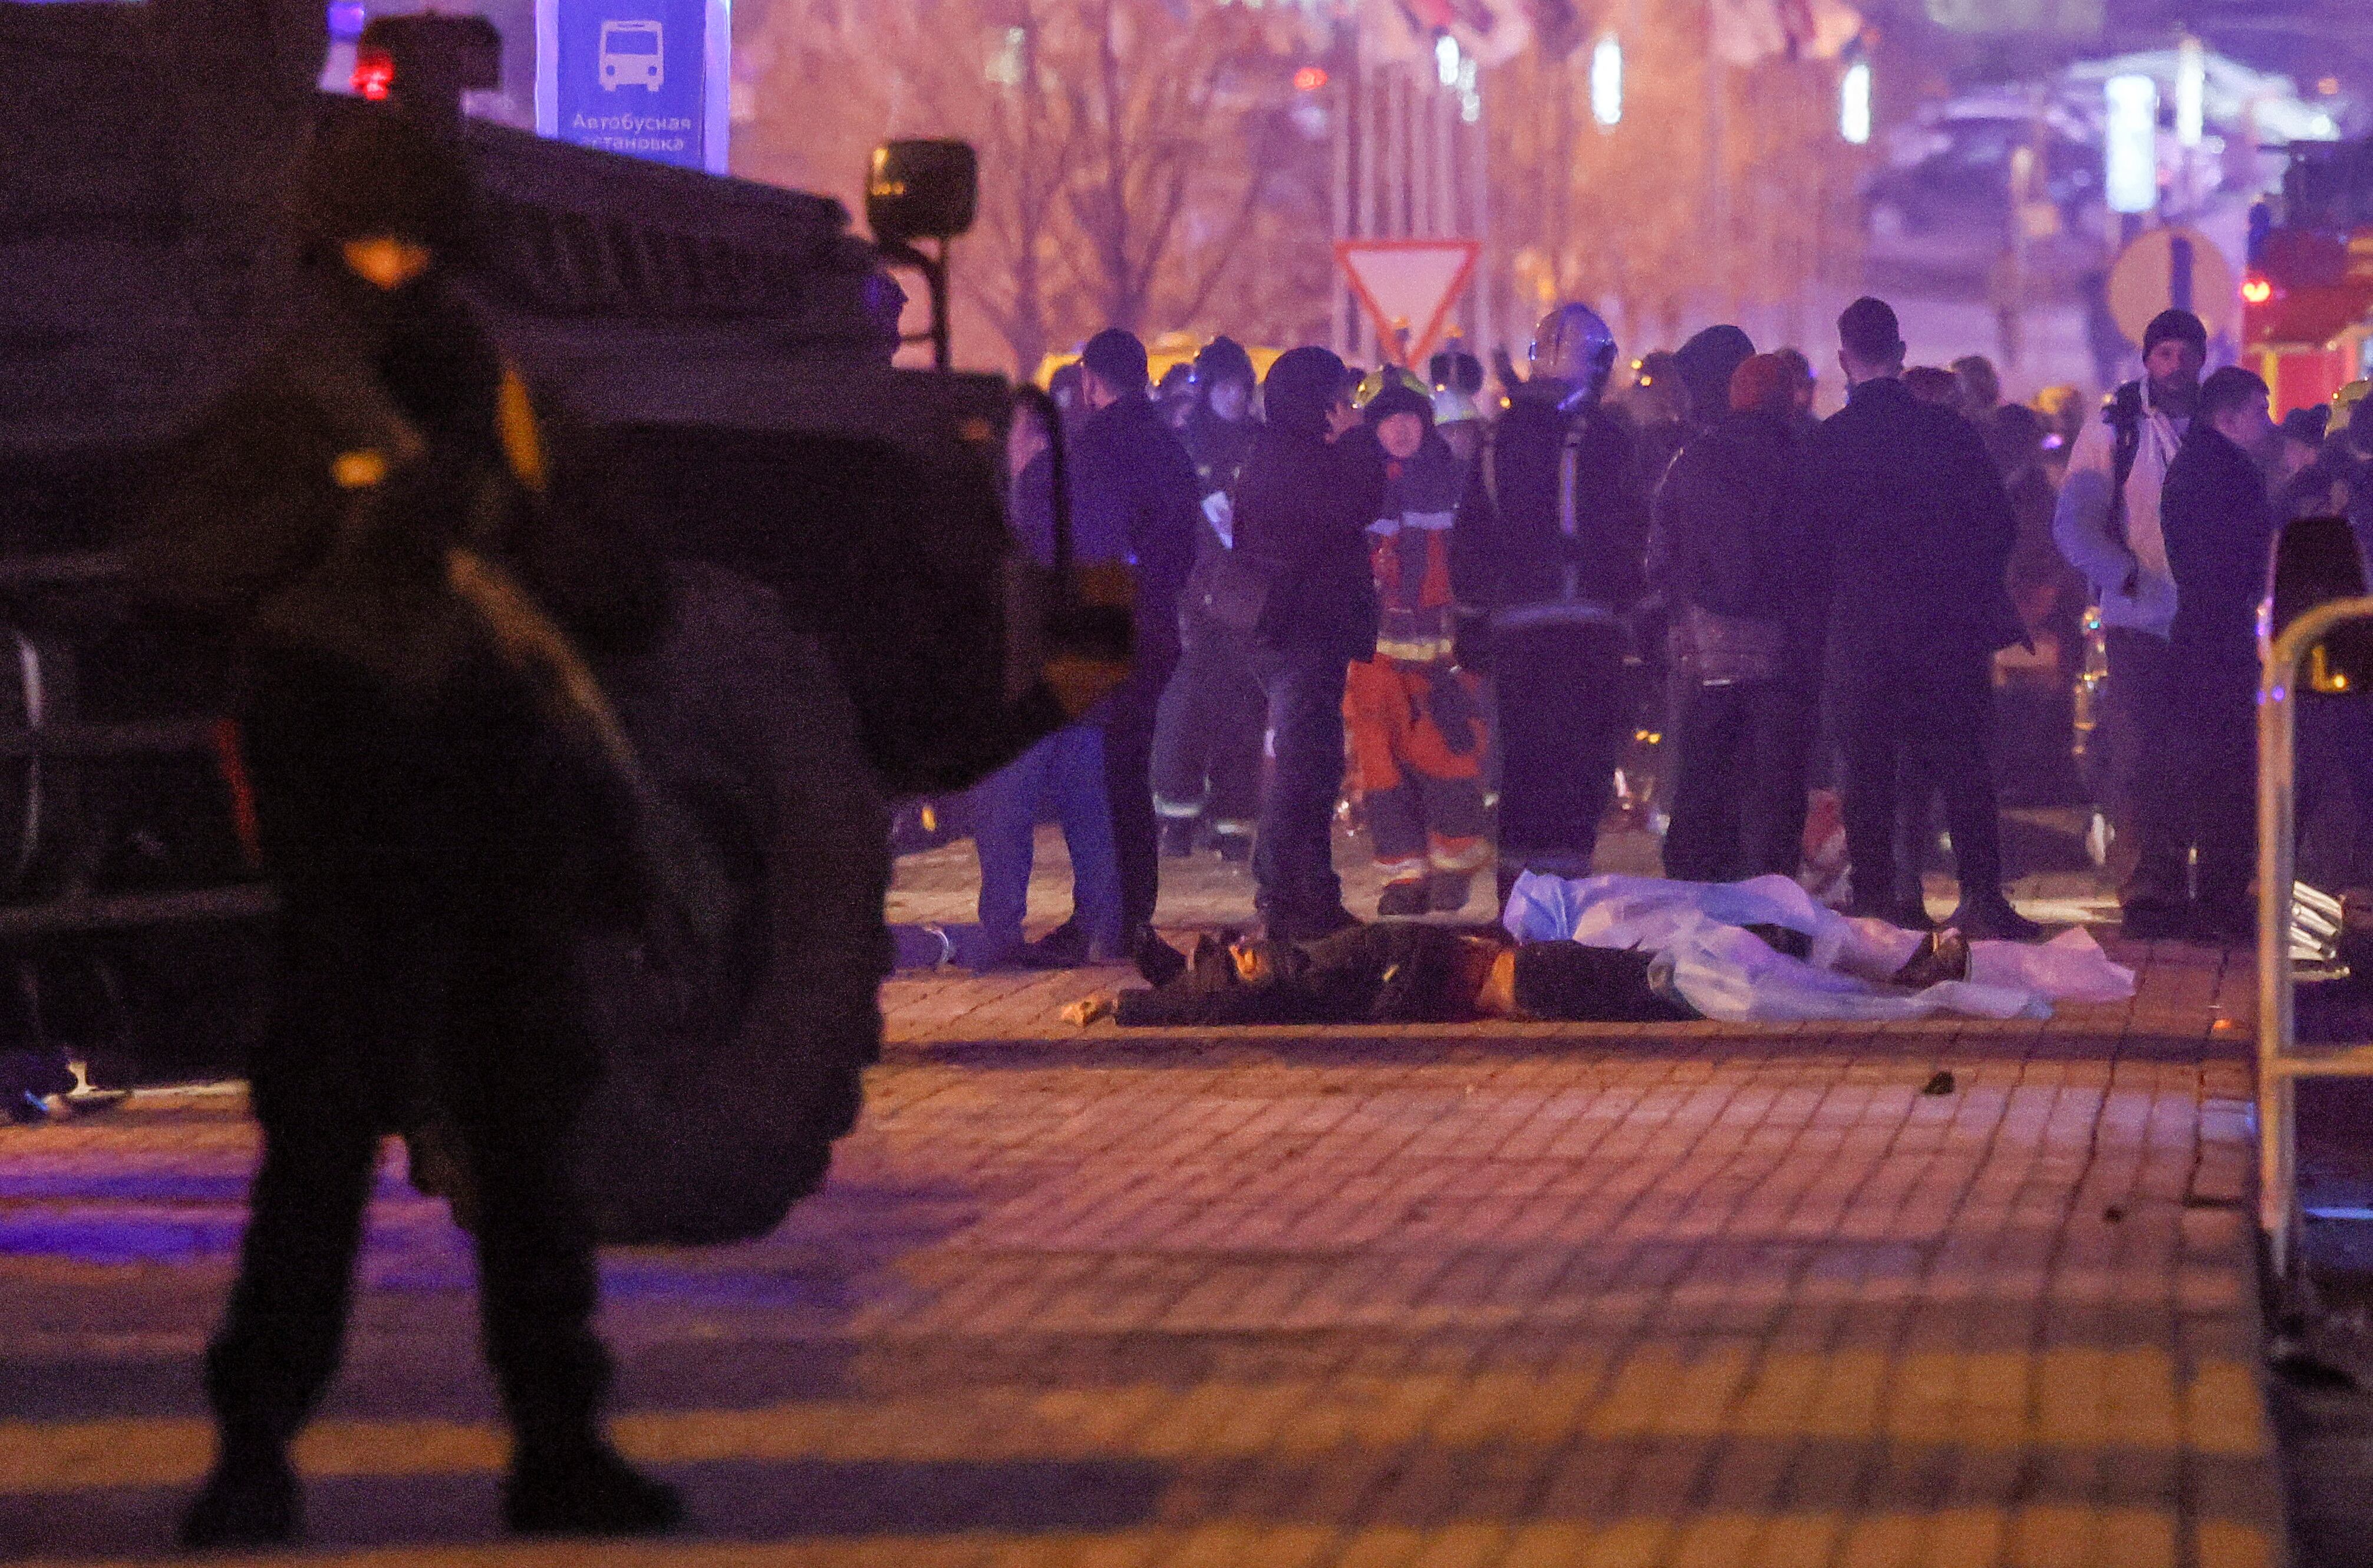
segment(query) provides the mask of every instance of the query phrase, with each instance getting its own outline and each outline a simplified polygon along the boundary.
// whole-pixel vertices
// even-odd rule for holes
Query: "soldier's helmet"
[[[382,234],[424,244],[444,262],[459,261],[473,240],[474,201],[469,173],[458,145],[407,110],[390,104],[338,99],[323,112],[307,151],[296,192],[298,226],[308,242],[321,245]]]
[[[1528,356],[1535,375],[1572,384],[1579,392],[1594,396],[1603,389],[1615,362],[1617,345],[1611,331],[1597,312],[1577,302],[1560,306],[1543,318],[1537,328]]]

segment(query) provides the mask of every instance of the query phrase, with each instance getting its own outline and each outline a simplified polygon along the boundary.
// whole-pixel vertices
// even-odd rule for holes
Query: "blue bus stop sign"
[[[697,169],[724,173],[727,150],[726,100],[731,25],[724,0],[537,0],[537,112],[539,132],[572,143]]]

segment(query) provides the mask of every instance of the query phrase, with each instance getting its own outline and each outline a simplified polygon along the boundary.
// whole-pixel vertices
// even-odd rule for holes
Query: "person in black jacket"
[[[1483,647],[1495,677],[1502,749],[1498,877],[1502,895],[1525,869],[1562,877],[1587,877],[1632,713],[1625,681],[1626,617],[1641,598],[1647,517],[1635,481],[1632,444],[1621,420],[1599,405],[1617,347],[1605,323],[1587,308],[1570,304],[1543,318],[1531,348],[1534,375],[1516,388],[1473,468],[1453,531],[1452,576],[1468,634],[1461,661],[1471,664]]]
[[[1257,810],[1266,704],[1244,639],[1210,614],[1213,575],[1222,570],[1233,540],[1232,486],[1260,426],[1251,409],[1257,384],[1251,358],[1234,341],[1219,336],[1204,348],[1195,363],[1196,398],[1181,436],[1196,469],[1203,504],[1195,560],[1178,613],[1182,658],[1161,700],[1156,722],[1152,772],[1164,857],[1184,858],[1206,841],[1229,860],[1249,860]]]
[[[1134,663],[1129,679],[1104,705],[1105,765],[1112,811],[1114,845],[1121,880],[1124,942],[1132,948],[1149,936],[1159,894],[1159,836],[1151,778],[1155,720],[1160,699],[1179,662],[1179,606],[1197,547],[1202,494],[1193,463],[1149,395],[1148,358],[1142,343],[1126,331],[1108,329],[1091,339],[1082,352],[1082,397],[1086,409],[1071,455],[1072,493],[1081,536],[1126,540],[1135,576],[1133,610]],[[1084,961],[1089,942],[1085,929],[1073,921],[1038,943],[1037,960],[1059,964]]]
[[[1266,694],[1276,761],[1264,794],[1254,860],[1257,905],[1271,938],[1309,941],[1358,923],[1342,906],[1340,883],[1332,865],[1331,824],[1345,772],[1344,702],[1348,667],[1374,656],[1380,615],[1364,534],[1384,505],[1385,474],[1382,449],[1366,427],[1350,423],[1345,366],[1327,349],[1305,345],[1279,357],[1263,384],[1266,423],[1239,475],[1233,515],[1237,554],[1259,587],[1257,606],[1247,609],[1256,670]]]
[[[1798,870],[1806,817],[1807,763],[1816,730],[1828,573],[1795,503],[1796,441],[1788,369],[1776,355],[1757,355],[1740,364],[1728,389],[1729,416],[1701,433],[1678,453],[1657,495],[1652,575],[1672,608],[1671,658],[1677,676],[1673,796],[1663,859],[1668,876],[1689,880],[1724,881]]]
[[[1901,382],[1904,350],[1894,311],[1882,301],[1864,296],[1840,316],[1841,363],[1850,385],[1849,404],[1810,436],[1800,472],[1802,505],[1833,575],[1830,627],[1834,714],[1842,754],[1845,825],[1858,912],[1924,927],[1925,912],[1894,896],[1899,785],[1908,779],[1942,791],[1958,864],[1962,902],[1951,923],[1971,937],[2030,937],[2039,932],[2004,896],[1997,804],[1989,753],[1993,707],[1992,656],[2017,635],[2005,582],[2016,526],[2003,482],[1976,429],[1950,410],[1921,404]]]
[[[2247,943],[2255,934],[2255,916],[2249,891],[2255,861],[2255,713],[2259,671],[2256,637],[2257,607],[2264,595],[2275,522],[2268,475],[2280,434],[2269,415],[2267,385],[2247,370],[2226,366],[2202,381],[2193,419],[2162,488],[2162,528],[2178,602],[2168,639],[2174,670],[2168,700],[2149,714],[2145,743],[2164,767],[2143,784],[2136,804],[2144,887],[2182,889],[2185,865],[2196,851],[2197,897],[2187,910],[2170,897],[2123,911],[2129,931]]]
[[[635,820],[581,747],[566,740],[532,691],[493,653],[492,622],[473,622],[462,584],[516,583],[509,631],[545,616],[589,652],[631,649],[664,623],[664,595],[637,612],[631,586],[657,576],[545,505],[545,458],[530,399],[450,280],[450,262],[469,242],[466,173],[445,140],[392,107],[355,103],[326,116],[304,175],[305,304],[285,343],[173,447],[128,556],[146,602],[237,652],[236,713],[264,864],[281,896],[282,1000],[249,1068],[263,1144],[236,1287],[205,1368],[220,1438],[216,1466],[181,1523],[192,1549],[281,1544],[299,1533],[299,1491],[286,1452],[335,1370],[380,1142],[431,1099],[458,1129],[480,1202],[476,1231],[485,1348],[516,1441],[503,1507],[519,1532],[637,1533],[668,1528],[682,1514],[674,1493],[631,1471],[602,1434],[610,1362],[591,1326],[597,1293],[590,1224],[569,1156],[575,1124],[599,1064],[577,1011],[573,965],[584,934],[630,901],[622,849]]]

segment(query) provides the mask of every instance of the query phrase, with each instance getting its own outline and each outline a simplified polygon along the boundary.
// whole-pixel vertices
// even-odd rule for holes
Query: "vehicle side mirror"
[[[976,220],[978,199],[977,154],[969,144],[956,140],[900,140],[883,144],[873,152],[867,189],[867,219],[878,241],[887,245],[908,245],[924,238],[944,242],[967,233]]]
[[[905,341],[931,343],[936,368],[946,371],[952,364],[948,262],[951,240],[969,231],[977,214],[978,164],[974,147],[957,140],[902,140],[882,144],[872,155],[867,184],[867,218],[885,261],[921,271],[929,289],[933,319],[929,332]],[[917,242],[936,240],[936,250],[926,253]]]

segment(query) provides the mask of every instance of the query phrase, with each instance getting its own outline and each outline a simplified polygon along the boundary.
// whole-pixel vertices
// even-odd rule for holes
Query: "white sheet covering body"
[[[1911,992],[1888,982],[1919,949],[1922,935],[1876,920],[1848,917],[1824,906],[1787,877],[1769,876],[1740,883],[1707,884],[1609,875],[1574,880],[1528,873],[1517,879],[1503,913],[1503,925],[1519,941],[1570,939],[1593,947],[1654,951],[1678,996],[1708,1018],[1741,1022],[1829,1019],[1869,1021],[1917,1018],[1945,1011],[1990,1018],[2049,1017],[2054,1001],[2112,1002],[2133,995],[2134,973],[2111,962],[2088,932],[2075,928],[2042,945],[1973,941],[1970,979]],[[1806,960],[1781,954],[1745,928],[1754,924],[1801,932],[1811,943]]]

